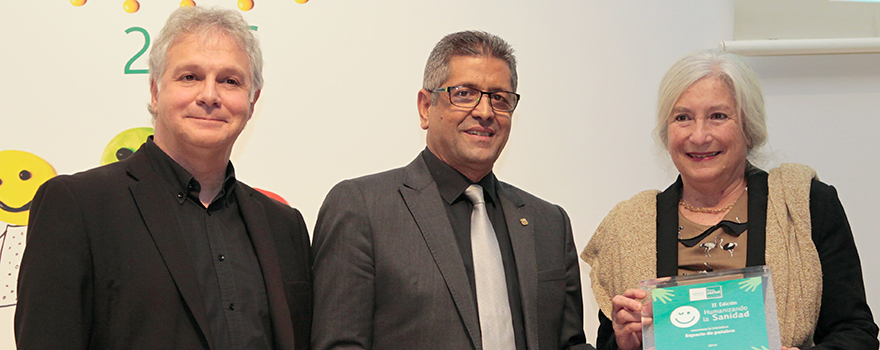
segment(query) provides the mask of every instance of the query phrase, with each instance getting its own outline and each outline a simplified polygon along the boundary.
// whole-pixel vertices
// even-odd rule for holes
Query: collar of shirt
[[[171,190],[176,197],[179,204],[183,204],[187,197],[193,197],[198,203],[198,195],[201,189],[200,184],[190,173],[175,161],[153,142],[153,136],[149,136],[143,148],[152,163],[153,167],[170,186]],[[227,166],[223,188],[213,200],[212,204],[224,199],[227,205],[234,200],[233,190],[237,182],[235,178],[234,167],[230,161]]]
[[[430,173],[437,184],[441,196],[449,205],[461,198],[465,198],[462,193],[473,183],[469,179],[434,155],[427,147],[422,151],[422,156]],[[480,185],[488,195],[485,202],[492,204],[499,203],[496,188],[497,180],[492,171],[475,184]]]

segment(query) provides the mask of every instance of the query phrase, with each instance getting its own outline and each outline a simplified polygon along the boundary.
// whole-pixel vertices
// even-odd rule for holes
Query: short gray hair
[[[262,88],[263,84],[262,70],[263,62],[259,41],[250,29],[249,25],[238,12],[218,7],[207,7],[194,6],[192,7],[180,7],[172,13],[154,43],[149,55],[149,61],[150,81],[158,84],[166,69],[168,49],[184,35],[193,34],[203,36],[213,30],[218,30],[232,38],[247,53],[252,84],[249,96],[253,98],[254,93]],[[151,107],[147,107],[155,120],[156,113]]]
[[[430,91],[440,87],[450,76],[449,63],[454,56],[486,56],[500,59],[507,63],[510,70],[511,87],[516,93],[517,83],[516,60],[513,49],[508,43],[498,36],[482,31],[464,31],[448,34],[437,43],[430,54],[425,67],[423,82],[423,88]]]
[[[687,88],[703,78],[714,77],[721,79],[728,87],[736,103],[737,113],[741,116],[743,132],[749,148],[749,155],[753,149],[760,148],[767,140],[766,116],[764,106],[764,101],[759,79],[752,69],[736,54],[713,49],[693,52],[679,59],[668,71],[661,82],[658,99],[656,135],[664,148],[668,148],[668,121],[675,104]]]

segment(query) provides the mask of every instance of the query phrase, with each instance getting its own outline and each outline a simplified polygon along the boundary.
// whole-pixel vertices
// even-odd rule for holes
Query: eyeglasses
[[[483,95],[489,95],[489,101],[492,108],[499,112],[510,113],[515,109],[521,96],[517,93],[504,91],[487,92],[464,86],[456,86],[452,87],[446,87],[433,89],[432,92],[448,92],[450,103],[456,106],[464,108],[473,108],[478,105]]]

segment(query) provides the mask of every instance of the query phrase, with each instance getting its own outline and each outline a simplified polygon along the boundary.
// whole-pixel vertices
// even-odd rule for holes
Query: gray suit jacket
[[[314,313],[311,345],[317,350],[337,348],[390,349],[482,349],[475,299],[471,291],[462,259],[438,189],[421,156],[405,167],[339,183],[328,194],[320,211],[314,234],[312,249],[314,268]],[[550,204],[512,186],[500,182],[498,192],[505,216],[515,257],[522,298],[526,340],[529,349],[588,349],[582,327],[582,306],[579,269],[569,219],[561,207]]]

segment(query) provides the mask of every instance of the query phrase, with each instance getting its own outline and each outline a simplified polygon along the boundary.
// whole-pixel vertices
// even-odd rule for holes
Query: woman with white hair
[[[752,165],[748,159],[767,139],[763,97],[757,76],[737,55],[716,50],[703,50],[686,55],[673,65],[661,82],[656,133],[680,174],[678,180],[664,191],[645,191],[617,205],[605,218],[580,256],[591,265],[592,288],[600,308],[599,349],[641,349],[641,299],[648,295],[637,287],[640,280],[765,265],[771,266],[783,349],[835,349],[858,350],[878,349],[878,329],[867,304],[858,254],[845,213],[834,188],[819,181],[813,169],[800,164],[784,164],[768,173]]]

